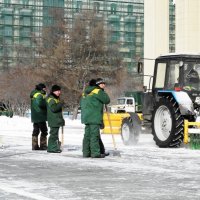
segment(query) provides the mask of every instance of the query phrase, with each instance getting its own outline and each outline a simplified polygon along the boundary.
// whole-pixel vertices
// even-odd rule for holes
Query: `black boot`
[[[105,158],[105,155],[103,154],[101,154],[97,156],[92,156],[92,158]]]
[[[109,156],[111,154],[108,152],[104,152],[104,153],[105,156]]]
[[[60,151],[62,152],[62,148],[61,150],[62,146],[61,147],[62,144],[58,139],[57,143],[58,141],[58,146]]]
[[[47,138],[45,137],[40,137],[40,150],[47,150]]]
[[[56,140],[58,149],[56,150],[51,151],[47,150],[48,153],[61,153],[62,152],[61,147],[61,143],[58,139],[57,142]]]
[[[36,136],[32,136],[32,150],[39,150],[40,149],[38,145],[38,137]]]

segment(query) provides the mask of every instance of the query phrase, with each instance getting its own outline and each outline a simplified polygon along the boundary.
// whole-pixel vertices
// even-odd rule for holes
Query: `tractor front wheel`
[[[152,120],[152,133],[154,137],[154,141],[155,141],[157,146],[165,148],[168,147],[179,147],[181,144],[183,140],[183,123],[184,121],[182,116],[181,115],[180,110],[177,103],[176,102],[173,98],[173,97],[168,98],[162,97],[159,101],[157,106],[155,107]]]
[[[139,118],[137,114],[133,113],[130,113],[130,117],[123,119],[121,129],[121,134],[122,140],[125,145],[134,145],[138,143],[140,132],[141,134],[141,123]]]

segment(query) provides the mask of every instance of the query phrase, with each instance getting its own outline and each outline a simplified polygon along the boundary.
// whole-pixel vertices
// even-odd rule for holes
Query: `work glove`
[[[102,122],[100,125],[100,129],[104,129],[105,127],[104,123]]]
[[[63,108],[65,104],[64,100],[60,100],[60,103]]]
[[[12,118],[13,116],[13,111],[9,111],[9,117]]]

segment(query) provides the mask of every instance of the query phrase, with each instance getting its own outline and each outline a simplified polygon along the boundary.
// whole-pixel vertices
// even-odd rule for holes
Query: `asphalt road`
[[[69,143],[64,146],[64,151],[60,154],[50,154],[44,151],[30,151],[29,144],[27,137],[21,138],[25,145],[17,144],[14,145],[15,136],[3,136],[5,141],[9,141],[10,145],[3,145],[0,149],[0,200],[27,200],[31,199],[50,200],[109,200],[113,199],[122,200],[162,200],[200,200],[200,175],[199,171],[200,165],[200,152],[196,150],[191,150],[186,148],[172,149],[160,149],[153,144],[151,135],[143,134],[140,139],[141,141],[136,147],[129,147],[118,144],[118,148],[122,157],[114,156],[110,156],[102,159],[82,158],[81,145],[74,145]],[[70,129],[69,134],[73,134],[77,135],[76,129]]]

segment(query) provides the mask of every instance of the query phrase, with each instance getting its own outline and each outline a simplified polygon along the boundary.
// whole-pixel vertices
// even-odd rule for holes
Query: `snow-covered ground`
[[[121,154],[121,157],[115,156],[109,156],[102,159],[82,158],[81,145],[84,131],[84,127],[79,120],[73,121],[66,117],[66,125],[64,129],[64,151],[60,154],[51,154],[44,151],[31,151],[31,144],[32,125],[29,118],[21,118],[16,116],[9,118],[1,116],[0,119],[0,200],[27,200],[31,199],[42,200],[109,200],[113,199],[126,200],[151,200],[164,200],[168,199],[173,200],[200,200],[200,151],[186,148],[170,149],[163,149],[159,148],[155,145],[151,134],[141,134],[138,145],[134,146],[124,146],[119,135],[115,135],[117,147]],[[113,150],[112,138],[111,135],[102,135],[102,139],[107,150]]]

